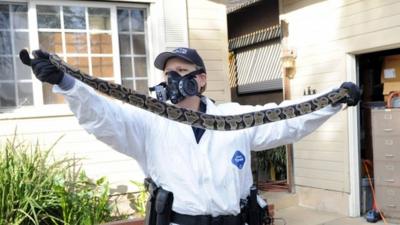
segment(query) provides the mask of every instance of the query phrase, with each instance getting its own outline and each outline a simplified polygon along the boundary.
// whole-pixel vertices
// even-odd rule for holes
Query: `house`
[[[367,176],[364,166],[364,160],[376,161],[375,166],[375,187],[380,190],[377,196],[382,209],[391,215],[399,215],[398,186],[398,159],[383,160],[384,156],[380,156],[380,150],[372,147],[373,135],[371,121],[371,108],[384,105],[390,91],[399,91],[399,57],[400,51],[399,30],[400,1],[350,0],[333,1],[329,0],[256,0],[248,1],[232,0],[231,10],[228,9],[228,25],[231,19],[239,24],[234,24],[236,31],[229,30],[230,51],[233,43],[246,43],[246,39],[260,40],[258,34],[265,33],[270,24],[277,25],[281,28],[280,42],[282,50],[283,92],[290,99],[297,99],[308,93],[308,89],[317,94],[338,86],[345,81],[351,81],[358,84],[363,90],[362,101],[359,107],[347,109],[334,116],[315,132],[293,145],[293,175],[294,189],[300,205],[320,210],[334,212],[351,216],[359,216],[364,213],[372,200],[366,198],[365,190],[370,188],[364,182]],[[240,101],[259,103],[275,93],[265,89],[264,92],[240,94],[240,88],[231,97]],[[398,136],[391,136],[392,140],[385,140],[386,145],[396,150],[393,143],[398,143]],[[296,61],[286,68],[283,57],[289,56]],[[267,15],[258,14],[261,7]],[[258,74],[253,74],[252,81],[258,79]],[[253,61],[262,61],[263,58],[254,57]],[[269,79],[264,79],[257,83],[265,84]],[[240,79],[244,79],[239,71],[236,75]],[[268,40],[263,39],[261,43],[267,44]],[[257,19],[265,25],[256,24]],[[393,154],[384,154],[387,158]]]
[[[51,94],[48,87],[33,79],[29,69],[21,64],[17,57],[19,49],[26,47],[33,49],[40,47],[57,53],[70,63],[98,76],[145,92],[149,86],[156,84],[162,79],[160,73],[151,65],[158,52],[180,46],[196,47],[205,60],[209,77],[207,94],[218,102],[231,101],[231,90],[228,84],[228,38],[226,26],[226,1],[189,0],[81,1],[29,0],[0,0],[0,134],[2,138],[13,134],[16,127],[19,135],[28,139],[36,140],[48,146],[63,135],[56,148],[58,154],[68,153],[83,159],[84,167],[90,176],[108,176],[115,188],[122,187],[134,179],[139,180],[144,177],[133,160],[113,151],[80,128],[76,120],[59,97]],[[277,10],[275,21],[281,29],[281,49],[295,59],[295,65],[283,66],[283,89],[291,99],[303,97],[305,88],[309,87],[317,93],[337,87],[344,81],[352,81],[363,87],[372,97],[362,95],[365,102],[384,100],[380,87],[381,58],[399,54],[400,44],[400,0],[279,0],[272,10]],[[300,205],[350,216],[361,216],[361,175],[362,159],[371,159],[369,147],[367,110],[360,107],[345,110],[336,115],[315,132],[293,146],[294,186]],[[262,4],[260,0],[253,0],[239,6],[238,11],[254,4]],[[248,86],[243,86],[245,92]]]
[[[282,45],[282,31],[279,18],[279,4],[278,0],[261,1],[257,0],[250,1],[244,0],[230,0],[227,5],[228,39],[230,56],[229,67],[230,77],[229,82],[231,89],[232,102],[237,102],[243,105],[262,105],[273,102],[278,104],[283,101],[285,95],[283,89],[284,83],[281,59]],[[252,166],[254,182],[262,191],[267,189],[260,187],[267,182],[270,186],[274,183],[275,187],[279,187],[282,191],[287,188],[292,189],[293,185],[291,173],[292,173],[290,160],[281,166],[280,179],[279,183],[283,185],[276,186],[275,175],[268,174],[267,171],[271,173],[269,162],[263,162],[262,158],[271,158],[269,154],[280,154],[283,159],[290,154],[291,145],[279,147],[282,150],[271,152],[252,152]]]
[[[340,85],[344,81],[351,81],[357,83],[365,90],[377,89],[370,83],[366,82],[368,74],[364,72],[367,64],[367,59],[378,64],[373,56],[384,57],[398,53],[400,42],[397,37],[400,33],[399,25],[400,1],[359,1],[355,0],[335,1],[303,1],[281,0],[280,5],[280,19],[286,21],[288,25],[288,48],[293,48],[297,51],[296,66],[296,74],[291,81],[291,92],[293,98],[302,96],[304,87],[310,86],[318,92]],[[294,143],[294,172],[297,191],[300,195],[300,204],[310,206],[318,209],[332,211],[351,216],[359,216],[361,210],[360,183],[362,163],[362,159],[373,159],[365,155],[366,149],[365,142],[367,136],[363,134],[369,132],[367,124],[371,122],[364,119],[364,104],[374,100],[364,94],[361,107],[348,109],[338,114],[317,131],[298,143]],[[379,81],[381,70],[376,68],[373,76]],[[388,210],[387,203],[380,202],[383,209]],[[383,101],[383,95],[380,91],[381,101]]]
[[[0,1],[0,136],[2,140],[13,135],[15,130],[20,138],[38,142],[46,148],[60,138],[53,151],[58,155],[66,154],[81,159],[83,168],[90,177],[107,176],[114,191],[133,191],[134,189],[129,180],[143,180],[143,174],[134,160],[111,149],[83,130],[64,102],[62,97],[52,94],[49,85],[43,85],[34,77],[29,68],[21,63],[18,57],[19,49],[28,48],[32,50],[40,48],[56,53],[69,63],[78,67],[84,71],[106,80],[115,82],[148,94],[148,87],[156,85],[163,79],[161,71],[156,70],[153,65],[154,60],[158,53],[182,46],[196,48],[203,57],[207,68],[208,80],[207,95],[218,102],[230,102],[230,93],[227,81],[228,60],[226,18],[226,6],[216,1],[198,0],[136,0],[114,1],[32,0],[28,1],[14,0]]]

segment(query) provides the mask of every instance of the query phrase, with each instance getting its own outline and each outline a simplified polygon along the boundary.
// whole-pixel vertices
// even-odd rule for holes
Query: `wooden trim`
[[[132,219],[117,221],[104,224],[102,225],[144,225],[144,218],[138,218],[136,219]]]
[[[350,107],[347,109],[348,117],[348,135],[349,133],[348,142],[349,165],[353,165],[349,169],[349,181],[350,185],[349,206],[349,216],[356,217],[360,216],[360,167],[361,161],[360,163],[359,134],[358,130],[359,120],[358,116],[359,106],[356,107]],[[355,55],[349,54],[346,56],[347,74],[347,80],[357,83],[358,79],[357,80],[356,61]]]
[[[294,193],[295,191],[294,184],[295,186],[294,177],[293,157],[293,144],[287,144],[286,147],[287,173],[287,179],[288,189],[289,193]],[[283,100],[290,100],[291,96],[291,83],[290,79],[286,76],[283,76],[284,85],[283,86],[283,94],[284,92]]]

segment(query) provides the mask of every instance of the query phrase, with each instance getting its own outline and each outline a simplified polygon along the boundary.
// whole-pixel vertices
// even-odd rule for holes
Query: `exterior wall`
[[[289,26],[288,46],[297,50],[296,69],[297,73],[291,83],[291,98],[300,98],[303,94],[303,90],[309,86],[319,92],[337,87],[350,77],[346,69],[347,63],[346,58],[351,55],[399,47],[400,43],[398,37],[400,33],[400,2],[396,0],[381,1],[377,0],[344,0],[336,1],[314,0],[280,0],[280,17],[288,22]],[[325,125],[309,136],[294,145],[294,162],[295,180],[300,196],[300,203],[307,206],[346,214],[350,213],[348,207],[337,207],[348,204],[351,182],[349,176],[352,170],[357,170],[358,165],[350,165],[349,156],[355,149],[349,148],[349,135],[348,128],[352,123],[356,124],[357,122],[349,119],[347,111],[343,111],[331,118]],[[336,196],[341,196],[336,204],[327,203]]]
[[[219,102],[230,101],[229,89],[227,79],[228,59],[225,5],[208,1],[182,0],[148,1],[140,0],[139,3],[149,3],[149,23],[152,28],[149,32],[149,86],[158,83],[161,78],[161,72],[153,68],[153,62],[155,57],[159,52],[181,46],[188,46],[190,40],[190,47],[197,48],[204,59],[207,67],[209,77],[207,95]],[[19,138],[36,143],[37,140],[44,149],[50,146],[61,137],[53,150],[56,157],[66,154],[81,159],[82,167],[90,177],[97,178],[105,175],[111,183],[112,191],[124,192],[134,191],[134,187],[129,180],[143,181],[144,176],[135,160],[113,150],[108,146],[96,140],[94,136],[90,135],[80,127],[76,119],[66,105],[45,105],[47,106],[25,107],[0,113],[0,146],[7,137],[12,137],[16,129]],[[188,17],[190,22],[188,30],[187,21]],[[39,84],[36,88],[41,88],[39,82],[35,81]],[[123,1],[127,2],[137,2],[135,1]],[[179,18],[176,17],[178,11]]]
[[[274,0],[272,1],[261,1],[241,9],[228,13],[227,17],[228,21],[228,38],[231,39],[244,35],[253,33],[257,31],[265,29],[269,27],[279,25],[279,0]],[[237,74],[233,65],[237,63],[232,61],[230,64],[230,88],[232,101],[245,105],[258,105],[273,102],[279,104],[283,99],[283,95],[282,91],[272,91],[255,93],[243,94],[242,95],[238,94]],[[258,43],[235,51],[237,51],[258,48],[262,47],[266,43]],[[231,60],[235,60],[232,54]]]
[[[3,141],[7,138],[11,138],[16,130],[18,139],[34,144],[39,143],[42,149],[47,149],[54,145],[53,152],[55,157],[63,157],[65,156],[77,158],[82,163],[82,167],[89,177],[96,178],[103,176],[107,176],[114,189],[119,185],[125,185],[119,187],[119,191],[133,188],[129,181],[141,179],[143,175],[138,165],[130,158],[112,150],[106,145],[96,140],[94,136],[90,135],[80,127],[77,120],[69,114],[69,110],[65,108],[62,113],[52,115],[51,117],[47,115],[31,117],[22,115],[14,118],[4,116],[0,117],[0,140]]]
[[[205,95],[213,99],[218,103],[223,102],[227,102],[231,100],[228,79],[228,43],[226,11],[226,5],[204,0],[187,0],[188,7],[188,19],[189,41],[189,46],[198,50],[204,61],[207,71],[207,79],[208,81]]]

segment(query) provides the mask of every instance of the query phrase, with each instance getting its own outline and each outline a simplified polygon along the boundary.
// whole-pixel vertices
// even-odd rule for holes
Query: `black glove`
[[[31,60],[31,64],[33,72],[38,79],[43,82],[46,82],[52,84],[59,84],[63,78],[64,77],[64,73],[51,63],[49,59],[49,53],[46,52],[39,49],[32,52],[34,59]]]
[[[349,106],[353,106],[357,105],[360,99],[360,90],[358,86],[351,82],[344,82],[340,87],[348,90],[348,96],[345,98],[336,103],[344,103],[348,105]]]

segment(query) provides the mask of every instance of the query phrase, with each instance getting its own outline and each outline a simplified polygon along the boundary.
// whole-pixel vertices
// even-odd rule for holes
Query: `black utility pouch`
[[[245,219],[248,225],[269,225],[273,224],[273,219],[269,214],[268,208],[268,204],[258,196],[258,191],[256,187],[252,186],[250,190],[250,195],[247,200],[247,204],[248,205],[243,208],[246,216]]]
[[[248,198],[248,221],[247,220],[248,225],[262,225],[262,216],[260,212],[260,208],[258,203],[257,200],[258,189],[254,186],[252,186],[250,190],[250,195]]]
[[[173,193],[162,189],[159,189],[156,196],[155,203],[155,210],[157,214],[157,220],[156,224],[159,225],[169,225],[171,220],[172,209],[173,197]]]

